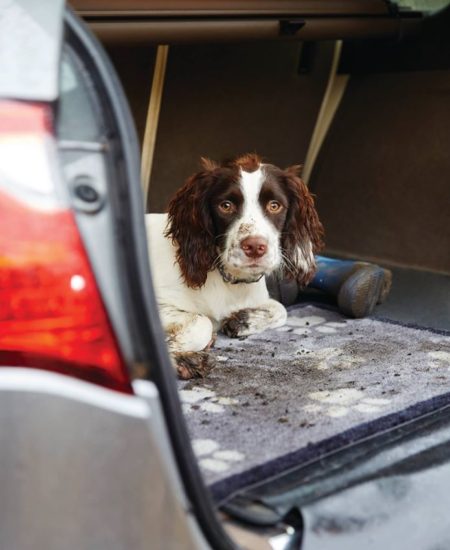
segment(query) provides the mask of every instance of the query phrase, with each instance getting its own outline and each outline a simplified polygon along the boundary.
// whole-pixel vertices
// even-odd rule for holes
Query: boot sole
[[[350,317],[357,318],[365,317],[371,313],[377,304],[384,300],[389,292],[392,277],[385,279],[384,271],[389,271],[381,269],[377,266],[368,266],[359,269],[346,280],[339,291],[337,301],[340,310],[346,315]]]

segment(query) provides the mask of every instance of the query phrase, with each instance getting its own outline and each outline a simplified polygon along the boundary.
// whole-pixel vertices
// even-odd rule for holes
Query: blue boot
[[[366,262],[358,261],[332,259],[316,255],[317,271],[309,287],[323,292],[335,298],[341,312],[350,317],[359,318],[369,315],[377,304],[383,303],[390,291],[392,279],[391,271]],[[273,276],[268,276],[266,280],[270,296],[287,306],[297,302],[300,289],[298,283],[294,280],[280,280]]]
[[[360,318],[370,314],[376,305],[383,302],[389,293],[392,280],[392,275],[391,271],[370,263],[358,261],[332,259],[321,256],[316,256],[317,266],[317,272],[309,286],[322,291],[335,297],[340,310],[349,317]]]

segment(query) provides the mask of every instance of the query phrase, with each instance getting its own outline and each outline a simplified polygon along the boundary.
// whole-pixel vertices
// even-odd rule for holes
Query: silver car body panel
[[[58,97],[59,77],[59,66],[63,28],[63,11],[65,4],[65,0],[0,0],[0,98],[13,98],[17,99],[49,102],[54,100]]]
[[[123,549],[199,550],[208,547],[189,509],[172,454],[155,386],[149,381],[136,382],[135,389],[140,395],[130,396],[51,372],[19,368],[1,368],[0,373],[0,484],[3,496],[0,520],[0,549],[40,550]]]

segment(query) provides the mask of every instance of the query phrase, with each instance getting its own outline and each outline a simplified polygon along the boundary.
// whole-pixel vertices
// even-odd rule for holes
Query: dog
[[[204,377],[215,364],[209,349],[214,341],[217,329],[233,339],[284,325],[287,317],[286,309],[282,304],[270,298],[264,276],[276,272],[279,276],[296,279],[300,285],[306,285],[314,275],[316,267],[315,254],[323,245],[323,228],[316,211],[313,198],[299,175],[300,166],[293,166],[284,170],[263,162],[256,154],[248,154],[222,165],[202,158],[202,170],[190,177],[171,199],[167,214],[146,214],[146,223],[153,280],[161,321],[166,334],[166,341],[179,378]]]

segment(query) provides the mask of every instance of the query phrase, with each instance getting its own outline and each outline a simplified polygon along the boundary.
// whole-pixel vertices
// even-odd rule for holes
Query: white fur
[[[279,243],[280,235],[264,214],[258,199],[264,179],[262,167],[252,173],[241,171],[240,187],[244,198],[242,214],[230,228],[225,243],[225,248],[221,256],[222,264],[226,267],[226,271],[236,278],[244,278],[250,274],[269,273],[279,266],[281,258]],[[241,241],[250,236],[256,236],[263,237],[267,242],[267,252],[258,262],[258,267],[248,269],[247,265],[255,260],[249,260],[240,246]]]
[[[308,272],[315,269],[316,262],[315,257],[313,251],[312,244],[310,240],[305,240],[303,244],[296,247],[293,262],[295,266],[305,272]]]

